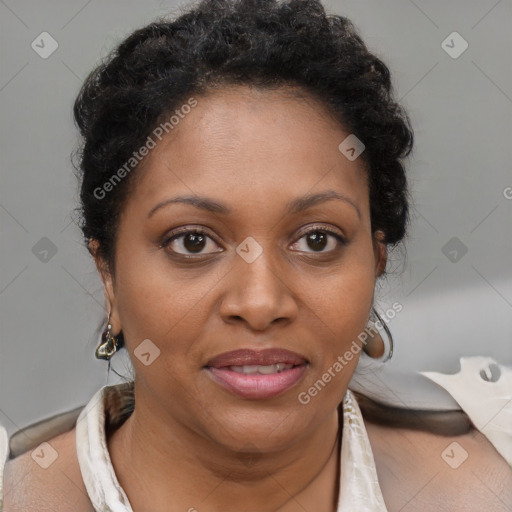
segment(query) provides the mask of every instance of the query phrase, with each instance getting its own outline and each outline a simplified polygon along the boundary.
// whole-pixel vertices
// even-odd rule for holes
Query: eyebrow
[[[361,213],[357,204],[349,197],[333,190],[329,190],[324,192],[313,194],[309,194],[290,201],[286,204],[285,214],[296,214],[308,209],[322,202],[334,199],[343,201],[351,205],[356,211],[360,220]],[[227,215],[233,212],[229,207],[210,198],[202,196],[192,195],[173,197],[163,201],[154,206],[148,214],[148,219],[158,210],[168,205],[178,203],[188,204],[209,212]]]

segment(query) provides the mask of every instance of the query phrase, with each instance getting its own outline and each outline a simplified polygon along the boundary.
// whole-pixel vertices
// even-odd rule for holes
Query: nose
[[[289,323],[296,318],[298,310],[297,300],[294,296],[294,291],[290,288],[289,279],[283,271],[283,266],[276,262],[275,257],[267,256],[267,252],[263,251],[257,259],[250,263],[237,256],[227,281],[228,290],[224,295],[220,307],[220,314],[224,321],[228,323],[244,322],[251,330],[260,331],[268,329],[272,324],[281,323]]]

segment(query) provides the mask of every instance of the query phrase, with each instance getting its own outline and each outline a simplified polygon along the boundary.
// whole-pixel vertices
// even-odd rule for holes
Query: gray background
[[[350,17],[369,46],[390,66],[398,97],[410,113],[416,137],[415,151],[407,163],[413,197],[411,234],[403,250],[393,254],[389,268],[396,271],[378,290],[378,304],[381,312],[398,300],[405,309],[389,324],[396,342],[395,356],[389,364],[399,369],[457,372],[461,355],[489,355],[503,364],[512,364],[512,202],[503,192],[512,186],[512,83],[510,22],[512,13],[511,1],[330,0],[324,4],[329,11]],[[0,82],[1,127],[0,258],[0,421],[10,433],[40,419],[84,404],[106,380],[106,362],[94,359],[99,324],[105,317],[101,282],[71,217],[76,205],[77,187],[69,156],[78,141],[71,115],[71,105],[84,78],[102,56],[131,31],[161,14],[180,12],[175,1],[68,1],[0,0],[1,73]],[[45,30],[58,42],[58,49],[46,59],[41,58],[30,45]],[[456,30],[470,45],[458,58],[453,58],[441,47],[444,40]],[[117,354],[112,368],[127,375],[127,356]],[[48,246],[47,237],[58,251],[45,255],[40,249]],[[453,262],[448,251],[454,248],[459,252]],[[108,384],[119,381],[111,372]]]

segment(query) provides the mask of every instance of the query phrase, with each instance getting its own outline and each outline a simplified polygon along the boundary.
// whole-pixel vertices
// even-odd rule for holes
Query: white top
[[[4,510],[3,509],[3,469],[8,458],[9,454],[9,440],[7,432],[4,427],[0,424],[0,511]]]
[[[76,438],[78,460],[87,491],[96,512],[133,512],[127,496],[118,481],[113,468],[107,448],[104,428],[105,420],[104,396],[112,386],[103,386],[93,397],[80,414],[77,421]],[[337,512],[386,512],[386,508],[378,481],[372,452],[360,409],[352,392],[347,390],[343,403],[343,425],[340,464],[341,470],[340,495]]]
[[[461,371],[453,376],[425,371],[423,375],[446,389],[469,417],[476,428],[486,436],[512,468],[512,369],[499,364],[487,357],[461,358]],[[101,387],[82,410],[76,422],[76,440],[78,461],[87,492],[96,512],[133,512],[126,494],[117,480],[107,447],[105,429],[106,407],[117,402],[106,399],[115,393],[120,384]],[[343,400],[343,425],[340,464],[340,491],[337,512],[386,512],[386,508],[378,481],[373,454],[359,406],[354,395],[349,388]],[[2,471],[8,456],[8,435],[0,425],[0,511],[2,502]]]

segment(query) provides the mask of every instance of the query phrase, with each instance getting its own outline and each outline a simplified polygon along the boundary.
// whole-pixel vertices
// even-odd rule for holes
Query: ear
[[[97,269],[103,283],[105,299],[106,300],[107,316],[110,311],[110,323],[112,326],[112,334],[117,335],[122,329],[119,314],[115,291],[115,286],[113,276],[106,261],[101,257],[99,249],[99,242],[94,239],[90,239],[88,245],[89,252],[93,257]]]
[[[386,266],[387,260],[387,246],[384,241],[385,239],[385,232],[379,230],[374,233],[373,243],[374,247],[375,265],[375,274],[378,278],[384,271]]]

